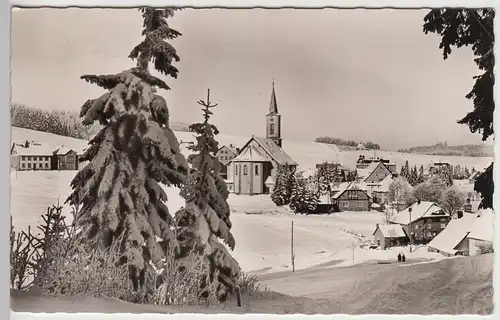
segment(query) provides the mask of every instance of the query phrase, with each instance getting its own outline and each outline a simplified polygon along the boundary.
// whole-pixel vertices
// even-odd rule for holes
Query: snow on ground
[[[286,209],[275,207],[268,195],[242,196],[231,194],[228,201],[232,209],[231,221],[233,225],[232,232],[236,239],[236,247],[233,254],[244,271],[274,271],[291,269],[291,222],[294,221],[294,251],[296,256],[295,265],[298,270],[330,261],[333,254],[351,245],[361,242],[343,230],[349,230],[369,237],[373,231],[374,225],[382,220],[381,212],[344,213],[320,216],[312,215],[308,216],[289,213]],[[47,211],[47,207],[57,203],[59,198],[61,205],[70,193],[70,182],[77,171],[26,171],[22,172],[11,172],[11,211],[14,227],[18,230],[26,230],[29,225],[34,229],[41,221],[40,216]],[[185,203],[176,188],[165,188],[169,198],[167,204],[173,213]],[[246,214],[262,211],[266,214]],[[70,212],[66,206],[65,215]]]

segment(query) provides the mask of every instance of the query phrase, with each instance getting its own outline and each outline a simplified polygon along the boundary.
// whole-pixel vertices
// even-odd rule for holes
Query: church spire
[[[274,82],[274,78],[273,76],[272,89],[271,99],[270,103],[269,112],[268,114],[278,114],[278,109],[276,96]]]

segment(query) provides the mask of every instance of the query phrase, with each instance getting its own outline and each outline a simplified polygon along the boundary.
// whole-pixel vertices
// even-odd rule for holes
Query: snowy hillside
[[[299,170],[305,170],[314,168],[316,164],[326,161],[339,163],[349,168],[354,169],[359,155],[363,154],[368,157],[374,156],[390,160],[396,163],[398,170],[407,160],[411,166],[415,165],[419,166],[422,165],[427,166],[432,162],[448,162],[453,165],[458,164],[479,170],[486,168],[494,159],[490,157],[469,157],[447,156],[438,156],[402,153],[389,151],[361,151],[357,150],[341,151],[338,146],[305,141],[294,141],[283,139],[283,148],[295,161],[299,163]],[[13,127],[12,130],[12,141],[20,143],[27,140],[39,142],[51,147],[58,147],[62,144],[66,144],[69,147],[81,149],[87,145],[86,140],[75,139],[37,131]],[[242,147],[251,137],[220,134],[217,136],[220,146],[232,144],[238,147]],[[192,132],[176,131],[175,133],[181,145],[181,151],[185,156],[189,155],[191,151],[187,149],[187,144],[182,142],[191,142],[195,140]]]

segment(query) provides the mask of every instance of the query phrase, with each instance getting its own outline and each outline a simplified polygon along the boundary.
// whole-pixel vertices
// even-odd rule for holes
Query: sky
[[[168,22],[183,35],[172,41],[180,56],[178,79],[163,77],[172,90],[159,92],[167,101],[172,120],[190,123],[203,120],[197,100],[204,99],[210,87],[212,100],[220,105],[214,109],[213,122],[224,134],[265,136],[265,115],[269,108],[272,84],[274,78],[279,111],[282,115],[282,138],[292,140],[311,140],[319,136],[330,136],[359,141],[375,141],[388,150],[446,141],[450,144],[481,143],[480,134],[472,134],[466,125],[455,123],[473,108],[472,102],[464,98],[473,86],[472,77],[479,73],[470,48],[454,50],[449,59],[443,60],[437,35],[423,33],[422,24],[427,10],[305,9],[184,9]],[[12,14],[11,63],[12,102],[48,110],[59,109],[78,110],[86,100],[100,96],[104,90],[80,79],[82,74],[112,74],[136,65],[127,57],[132,48],[141,41],[142,19],[137,9],[23,9]]]

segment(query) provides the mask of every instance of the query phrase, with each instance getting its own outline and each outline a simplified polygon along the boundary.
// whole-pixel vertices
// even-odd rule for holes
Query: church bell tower
[[[270,104],[269,111],[266,116],[266,138],[272,140],[280,147],[282,147],[281,128],[281,116],[278,112],[278,109],[276,96],[274,82],[274,78],[273,80],[272,91]]]

